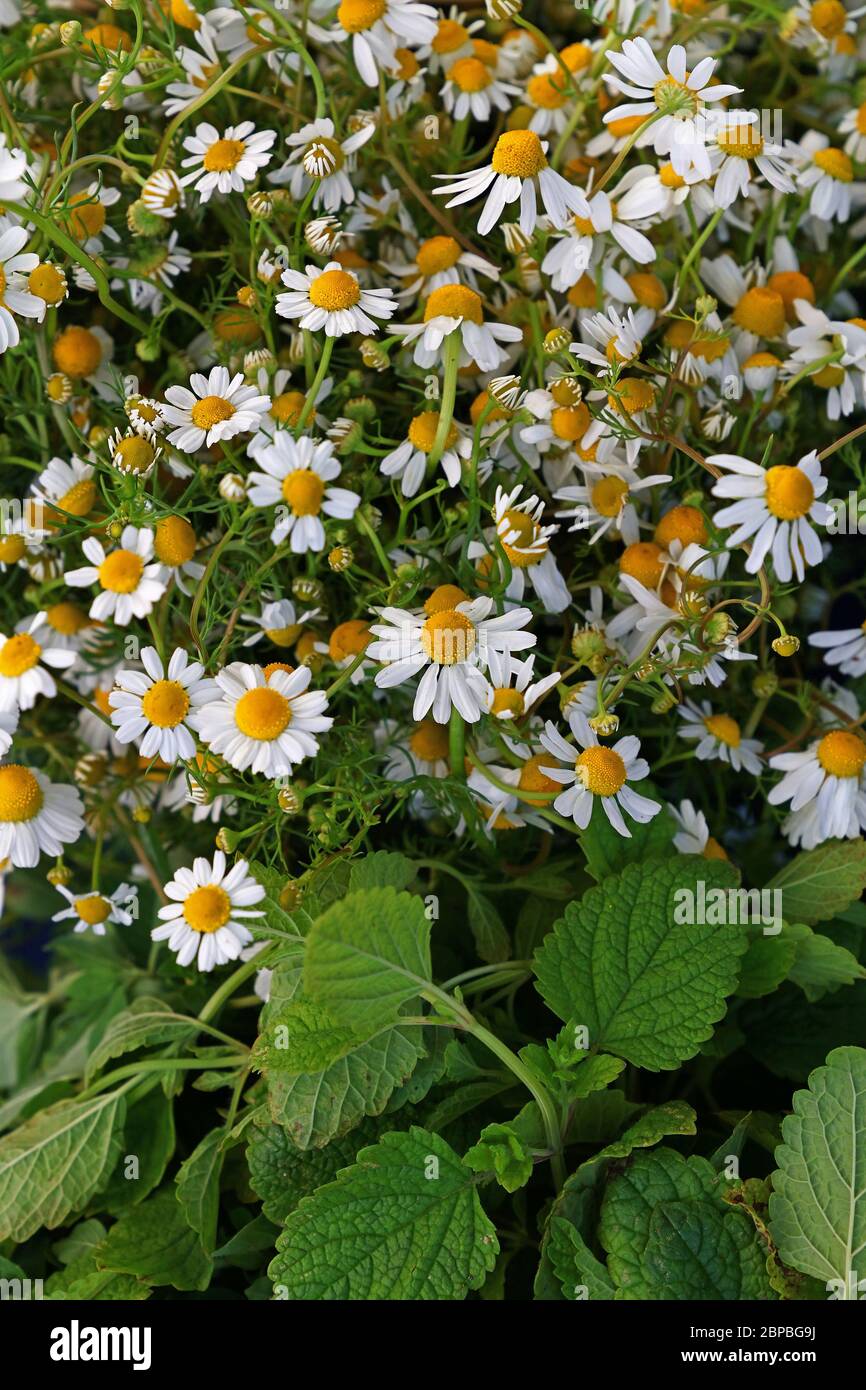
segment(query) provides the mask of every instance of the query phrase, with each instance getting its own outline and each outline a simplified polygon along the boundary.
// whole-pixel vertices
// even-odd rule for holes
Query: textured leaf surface
[[[303,1202],[289,1218],[268,1272],[275,1285],[283,1285],[290,1299],[415,1300],[451,1300],[463,1298],[470,1289],[477,1289],[493,1266],[499,1249],[494,1228],[482,1209],[476,1190],[476,1177],[440,1136],[415,1127],[405,1133],[387,1133],[377,1145],[361,1151],[356,1164]]]
[[[627,839],[614,830],[599,806],[581,837],[581,845],[586,856],[588,870],[597,881],[602,881],[628,864],[677,855],[672,842],[676,827],[672,817],[663,810],[644,825],[628,820],[631,838]],[[653,789],[644,781],[640,793],[653,799]]]
[[[416,875],[415,867],[406,857],[398,852],[377,851],[351,862],[349,878],[349,888],[351,892],[364,889],[390,886],[398,890],[406,889],[412,882]]]
[[[795,945],[795,957],[789,972],[789,978],[803,990],[808,1000],[813,1002],[844,985],[850,985],[859,979],[866,979],[866,970],[851,952],[825,935],[814,932],[807,926],[798,924],[788,928]]]
[[[606,1268],[591,1252],[580,1234],[570,1222],[560,1217],[553,1217],[550,1224],[549,1257],[562,1287],[563,1296],[568,1300],[575,1301],[584,1298],[583,1287],[590,1300],[612,1300],[615,1296],[615,1288]]]
[[[292,1141],[284,1128],[275,1124],[251,1125],[247,1132],[247,1159],[252,1187],[262,1200],[264,1215],[281,1225],[303,1198],[334,1179],[338,1171],[352,1164],[359,1150],[377,1139],[387,1122],[379,1117],[364,1119],[349,1133],[331,1141],[326,1147],[302,1152]]]
[[[205,1251],[209,1256],[215,1248],[219,1203],[219,1185],[225,1155],[223,1145],[226,1135],[225,1129],[217,1128],[208,1133],[181,1166],[176,1179],[176,1195],[190,1226],[199,1234]]]
[[[535,957],[538,990],[551,1009],[563,1020],[573,1019],[588,1026],[591,1043],[648,1070],[670,1069],[694,1055],[725,1011],[725,999],[737,986],[739,957],[746,948],[746,930],[737,924],[679,923],[675,920],[678,891],[697,892],[698,880],[703,880],[707,891],[730,888],[737,880],[728,864],[681,856],[671,860],[630,866],[571,904]]]
[[[794,1093],[792,1114],[782,1122],[782,1142],[775,1155],[778,1166],[770,1200],[770,1230],[783,1262],[822,1281],[841,1280],[846,1291],[854,1271],[862,1270],[866,1240],[866,1049],[845,1046],[830,1053],[824,1065],[811,1074],[807,1089]]]
[[[766,888],[782,890],[783,915],[790,921],[811,923],[830,919],[846,909],[860,898],[866,886],[866,843],[862,840],[827,841],[813,850],[800,853],[769,881]]]
[[[112,1228],[106,1239],[95,1251],[96,1262],[102,1270],[134,1275],[154,1285],[171,1285],[180,1290],[204,1290],[209,1282],[213,1263],[204,1253],[199,1235],[189,1224],[172,1186],[167,1186],[124,1214]]]
[[[97,1267],[93,1251],[79,1257],[47,1279],[44,1288],[44,1296],[52,1300],[109,1301],[140,1301],[148,1299],[152,1290],[149,1284],[131,1275],[102,1270]]]
[[[752,938],[741,962],[737,996],[744,998],[760,998],[770,993],[786,979],[797,954],[797,944],[791,937],[781,934],[774,936],[760,935]]]
[[[101,1040],[94,1049],[88,1061],[86,1076],[88,1082],[104,1067],[107,1061],[143,1047],[185,1041],[193,1037],[197,1030],[196,1021],[175,1013],[158,999],[141,999],[129,1009],[118,1014],[112,1019]]]
[[[352,1029],[335,1021],[327,1008],[312,1000],[299,998],[269,1012],[267,1027],[256,1042],[253,1057],[255,1068],[272,1073],[278,1070],[289,1075],[321,1071],[359,1047],[367,1039]]]

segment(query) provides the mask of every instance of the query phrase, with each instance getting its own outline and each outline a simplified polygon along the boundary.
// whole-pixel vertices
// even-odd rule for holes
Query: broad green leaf
[[[189,1224],[172,1186],[167,1186],[121,1216],[95,1253],[98,1268],[116,1273],[132,1274],[154,1285],[171,1285],[180,1290],[204,1290],[211,1278],[212,1261],[204,1254],[199,1234]]]
[[[49,1277],[45,1282],[44,1297],[54,1301],[140,1301],[149,1299],[152,1285],[128,1274],[102,1270],[96,1265],[95,1247]]]
[[[140,998],[128,1009],[116,1015],[109,1024],[101,1040],[94,1049],[88,1061],[85,1078],[88,1083],[100,1072],[109,1060],[138,1049],[171,1043],[185,1043],[199,1031],[196,1021],[174,1012],[158,998]]]
[[[550,1224],[550,1235],[548,1253],[557,1277],[561,1283],[563,1296],[569,1301],[580,1301],[586,1296],[591,1300],[612,1300],[615,1296],[615,1288],[606,1268],[591,1252],[580,1234],[571,1222],[560,1217],[552,1217]]]
[[[644,825],[628,820],[632,838],[627,839],[615,831],[600,806],[595,808],[590,824],[581,836],[581,846],[585,854],[589,872],[599,882],[620,871],[627,865],[677,855],[672,841],[676,828],[672,817],[663,810]],[[653,797],[652,789],[644,782],[640,793]]]
[[[838,1298],[857,1298],[857,1278],[862,1278],[866,1245],[866,1049],[842,1046],[829,1054],[825,1065],[810,1074],[808,1088],[794,1093],[793,1112],[782,1123],[782,1143],[775,1153],[778,1170],[773,1176],[773,1194],[770,1199],[770,1229],[783,1263],[833,1286]]]
[[[378,851],[351,861],[348,887],[350,892],[364,889],[390,886],[398,890],[407,889],[416,876],[416,870],[413,864],[404,856],[398,852]]]
[[[14,976],[0,956],[0,1089],[13,1090],[22,1084],[27,1077],[44,1023],[43,1011],[46,1005],[46,996],[26,993],[20,989]]]
[[[199,1234],[205,1254],[211,1255],[216,1245],[220,1181],[225,1156],[224,1143],[227,1132],[222,1128],[216,1128],[208,1133],[181,1166],[176,1177],[176,1196],[191,1228]]]
[[[42,1226],[52,1229],[63,1223],[70,1213],[82,1210],[94,1194],[105,1186],[121,1148],[125,1103],[123,1096],[114,1093],[97,1095],[86,1101],[63,1101],[36,1114],[16,1130],[0,1139],[0,1237],[22,1242]]]
[[[115,1164],[110,1180],[100,1201],[104,1210],[116,1214],[141,1201],[160,1184],[175,1147],[173,1101],[159,1088],[154,1088],[128,1109],[124,1130],[122,1150]],[[135,1166],[129,1162],[130,1157],[136,1160]]]
[[[281,1225],[302,1199],[333,1179],[340,1170],[352,1164],[359,1150],[377,1139],[385,1128],[394,1127],[381,1117],[364,1118],[350,1133],[333,1140],[323,1148],[300,1151],[282,1126],[264,1123],[251,1125],[248,1130],[246,1154],[252,1187],[262,1200],[264,1214],[272,1221]]]
[[[671,1069],[695,1054],[725,1012],[725,1000],[737,986],[739,959],[747,943],[745,928],[730,921],[724,924],[677,921],[687,892],[697,898],[699,882],[704,882],[705,901],[713,890],[727,890],[736,882],[735,873],[726,863],[679,855],[674,859],[631,865],[568,906],[564,916],[534,958],[538,989],[547,1004],[560,1018],[585,1024],[591,1044],[651,1071]]]
[[[386,1134],[376,1146],[362,1150],[355,1165],[299,1204],[276,1243],[279,1253],[268,1269],[278,1298],[322,1300],[451,1300],[463,1298],[470,1289],[478,1289],[493,1266],[499,1249],[494,1228],[482,1209],[476,1190],[477,1178],[439,1135],[414,1127],[407,1132]]]
[[[106,1228],[101,1221],[95,1218],[80,1221],[67,1236],[55,1242],[52,1247],[52,1253],[62,1264],[68,1265],[93,1249],[107,1234]]]
[[[786,983],[771,996],[746,1004],[737,1015],[745,1033],[748,1050],[759,1062],[778,1075],[796,1083],[805,1083],[811,1071],[823,1064],[828,1054],[842,1039],[851,1044],[866,1048],[866,981],[859,981],[849,987],[826,995],[805,1007],[802,991],[791,983]]]
[[[314,920],[334,903],[341,900],[349,890],[351,864],[345,856],[338,856],[326,861],[308,871],[303,880],[303,907],[309,915]]]
[[[768,882],[766,888],[782,891],[782,913],[788,921],[811,923],[827,920],[846,910],[860,898],[866,886],[866,842],[859,840],[828,841],[814,849],[800,853]]]
[[[488,899],[474,891],[469,891],[467,899],[467,916],[478,956],[486,963],[492,964],[507,960],[511,955],[511,944],[509,936],[501,917],[496,909]]]
[[[637,1149],[652,1147],[663,1138],[675,1135],[694,1135],[696,1131],[696,1113],[685,1101],[675,1100],[649,1110],[628,1127],[619,1138],[610,1143],[590,1161],[594,1163],[601,1159],[621,1159],[627,1157]]]
[[[808,1000],[813,1002],[844,985],[850,985],[859,979],[866,979],[866,970],[852,953],[826,936],[815,932],[805,925],[796,924],[787,928],[795,947],[795,958],[789,972],[789,978],[803,990]]]
[[[432,1112],[425,1118],[431,1129],[439,1131],[491,1100],[502,1095],[506,1092],[514,1089],[515,1080],[504,1076],[498,1079],[481,1080],[457,1086],[448,1092],[436,1105]]]
[[[289,1075],[322,1071],[361,1046],[367,1040],[365,1035],[335,1021],[327,1008],[310,999],[301,998],[282,1004],[276,1011],[269,1011],[267,1025],[257,1040],[252,1053],[252,1062],[256,1069],[272,1074],[277,1071]]]
[[[464,1156],[463,1162],[475,1172],[492,1172],[499,1184],[510,1194],[526,1185],[532,1175],[533,1163],[531,1152],[513,1125],[496,1123],[488,1125],[483,1129],[479,1140]]]
[[[430,979],[430,925],[420,899],[386,886],[352,893],[318,917],[307,939],[303,975],[305,995],[326,1006],[335,1021],[368,1033],[380,1025],[396,1020],[403,1005],[415,998]]]
[[[758,935],[751,938],[747,950],[741,961],[739,982],[736,994],[742,998],[759,998],[771,993],[787,978],[797,953],[797,943],[788,935],[780,933],[776,935]]]

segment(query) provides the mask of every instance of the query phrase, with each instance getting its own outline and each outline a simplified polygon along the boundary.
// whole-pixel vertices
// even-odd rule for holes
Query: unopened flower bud
[[[221,478],[218,488],[219,494],[225,501],[236,502],[242,501],[246,495],[246,484],[244,479],[241,475],[234,473],[227,473]]]
[[[298,908],[302,900],[303,890],[299,881],[290,879],[285,884],[280,892],[278,900],[279,906],[285,911],[289,913]]]
[[[241,305],[247,308],[253,308],[257,300],[256,291],[250,286],[246,285],[237,290],[236,296],[237,302]]]
[[[60,41],[63,46],[72,47],[79,43],[82,37],[82,27],[80,22],[76,20],[72,20],[61,23],[59,33]]]
[[[508,410],[513,410],[518,408],[525,394],[521,387],[520,378],[512,374],[494,378],[488,383],[489,394],[497,404]]]
[[[699,320],[702,320],[715,312],[718,307],[718,302],[712,295],[706,294],[698,296],[695,304],[696,314]]]
[[[677,703],[676,698],[673,692],[665,691],[654,699],[651,705],[651,712],[657,715],[662,715],[670,711]]]
[[[331,570],[336,573],[341,573],[350,568],[354,560],[354,554],[350,546],[346,545],[339,545],[332,549],[328,555],[328,563]]]
[[[255,216],[262,220],[267,220],[272,216],[275,205],[274,193],[267,190],[259,190],[249,195],[246,201],[247,209],[251,215]]]
[[[372,370],[380,373],[385,371],[389,364],[389,358],[387,352],[372,339],[364,339],[360,345],[360,354],[365,366]]]
[[[302,799],[295,787],[288,785],[281,788],[278,793],[277,799],[280,809],[287,815],[297,815],[301,809],[302,803]]]
[[[772,642],[772,649],[779,656],[785,658],[793,657],[799,650],[800,646],[800,641],[795,635],[785,633],[775,638]]]
[[[549,355],[555,355],[567,349],[571,340],[571,332],[563,326],[559,326],[550,330],[545,336],[543,343],[544,352]]]
[[[619,727],[619,717],[615,714],[607,711],[589,719],[588,722],[591,729],[600,737],[609,737],[617,732]]]
[[[507,250],[513,255],[517,255],[526,250],[531,243],[531,237],[524,233],[518,223],[506,223],[501,226]]]
[[[704,635],[707,642],[713,645],[722,645],[731,633],[734,627],[733,621],[726,612],[717,612],[709,619],[704,628]]]
[[[522,10],[522,0],[485,0],[487,12],[490,18],[496,21],[502,22],[512,18]]]
[[[304,603],[319,605],[324,601],[325,595],[324,585],[317,578],[300,576],[294,579],[292,583],[292,595]]]
[[[236,848],[238,841],[237,833],[226,827],[220,827],[215,837],[214,841],[216,848],[226,853],[230,853]]]
[[[135,807],[132,812],[132,820],[137,823],[142,824],[148,824],[152,818],[152,812],[150,807],[142,805]]]
[[[779,678],[773,670],[758,672],[753,680],[752,691],[758,699],[767,700],[774,695],[779,685]]]
[[[343,231],[342,225],[336,217],[329,215],[310,220],[306,225],[304,232],[306,243],[314,253],[322,255],[331,253],[337,249],[342,239]]]

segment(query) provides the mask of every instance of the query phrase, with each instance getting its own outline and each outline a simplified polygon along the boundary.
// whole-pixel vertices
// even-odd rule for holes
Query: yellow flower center
[[[763,152],[764,140],[758,131],[744,125],[727,130],[723,130],[717,137],[717,144],[720,151],[728,156],[746,159],[754,159]]]
[[[615,476],[605,476],[594,483],[591,492],[591,503],[594,509],[602,516],[608,518],[617,517],[624,505],[624,501],[628,494],[628,484],[622,479]]]
[[[685,187],[685,179],[675,171],[672,164],[668,162],[659,167],[659,175],[660,181],[664,187],[673,190],[677,190]],[[641,116],[640,121],[644,120]]]
[[[10,764],[0,767],[0,822],[6,823],[30,821],[37,816],[42,807],[44,798],[42,790],[35,776],[29,769],[17,764]]]
[[[47,263],[41,263],[31,272],[28,278],[28,287],[31,293],[40,298],[49,305],[59,304],[64,298],[66,291],[66,283],[65,278],[54,265]]]
[[[852,161],[844,151],[833,147],[829,147],[815,152],[813,156],[814,163],[831,177],[841,182],[848,183],[852,181],[854,176]]]
[[[341,27],[348,33],[356,33],[372,28],[374,24],[383,17],[386,11],[386,0],[342,0],[337,12],[337,20]]]
[[[52,348],[52,356],[58,370],[73,378],[87,377],[96,372],[102,362],[102,347],[96,335],[86,328],[75,326],[69,326],[55,339]]]
[[[508,509],[498,525],[499,536],[503,549],[512,565],[521,568],[532,566],[540,561],[548,549],[547,542],[539,535],[538,528],[527,513],[518,509]],[[516,536],[507,543],[502,538],[503,534],[513,536],[516,531]]]
[[[561,377],[550,385],[550,393],[555,403],[560,406],[576,406],[581,400],[581,388],[579,382],[571,378]]]
[[[679,505],[670,509],[660,520],[655,530],[654,539],[656,543],[666,549],[674,541],[678,541],[685,546],[692,543],[704,544],[707,538],[706,525],[701,513],[695,506]]]
[[[93,47],[104,48],[107,52],[116,53],[119,49],[128,54],[132,47],[132,42],[128,34],[114,24],[108,23],[100,23],[84,31],[84,38]]]
[[[617,384],[617,395],[608,395],[608,402],[612,409],[632,415],[648,410],[653,404],[655,399],[655,390],[651,382],[641,378],[625,377],[619,380]]]
[[[723,847],[714,837],[710,836],[707,841],[702,853],[704,858],[712,860],[727,860],[728,856]]]
[[[114,457],[115,462],[125,470],[131,473],[146,473],[154,462],[155,450],[148,440],[138,435],[132,435],[121,440],[115,450]]]
[[[814,501],[814,488],[807,475],[799,468],[795,466],[778,465],[768,469],[766,473],[766,500],[769,510],[781,520],[791,521],[800,518],[808,513]]]
[[[430,660],[439,665],[452,665],[466,660],[473,653],[476,643],[476,630],[471,621],[463,614],[451,609],[446,609],[434,613],[426,619],[420,634],[421,646]]]
[[[566,94],[563,89],[563,78],[559,73],[559,83],[555,79],[556,75],[546,71],[532,75],[527,84],[526,93],[529,100],[536,107],[549,110],[558,109],[564,105],[567,99]]]
[[[739,746],[741,741],[740,727],[736,720],[725,714],[721,713],[706,717],[703,721],[708,732],[720,742],[729,747],[735,748]]]
[[[335,269],[325,271],[311,282],[309,293],[310,301],[315,307],[322,308],[329,312],[347,310],[359,302],[361,295],[360,285],[356,277],[347,271]]]
[[[80,919],[90,925],[102,924],[109,917],[111,910],[111,904],[99,894],[91,894],[74,900],[73,906]]]
[[[68,601],[63,601],[49,607],[46,611],[46,621],[49,626],[60,635],[68,636],[73,635],[89,625],[88,615],[77,605]]]
[[[262,669],[264,674],[267,679],[276,671],[281,671],[291,675],[295,668],[291,664],[280,662],[267,663]]]
[[[589,45],[581,42],[576,42],[565,47],[561,52],[560,56],[570,72],[576,73],[588,67],[593,59],[593,50]]]
[[[866,103],[864,103],[857,109],[856,120],[856,126],[857,132],[861,135],[866,135]]]
[[[329,655],[333,661],[338,662],[350,657],[356,656],[365,649],[371,639],[371,635],[368,625],[362,619],[353,619],[340,624],[332,631],[329,641]]]
[[[228,922],[231,912],[231,902],[227,893],[217,885],[212,884],[198,887],[184,899],[183,916],[193,931],[209,934],[217,931]]]
[[[436,587],[423,605],[424,612],[429,616],[454,609],[458,604],[468,601],[468,596],[462,589],[455,585],[446,584]]]
[[[552,793],[561,791],[560,785],[540,770],[543,766],[552,767],[558,765],[550,754],[535,754],[522,765],[518,786],[520,790],[528,792],[539,792]]]
[[[448,74],[449,79],[465,93],[475,93],[483,90],[493,82],[493,74],[485,63],[477,57],[473,56],[459,59],[452,65]]]
[[[765,352],[759,352],[750,356],[743,364],[744,370],[750,369],[771,368],[778,368],[782,365],[780,359],[773,354]]]
[[[571,406],[560,406],[552,411],[550,419],[551,428],[556,438],[566,443],[574,443],[586,433],[590,423],[590,417],[588,406],[581,402]]]
[[[855,734],[842,730],[834,730],[824,736],[818,746],[817,755],[820,765],[828,775],[840,778],[850,778],[859,776],[866,762],[866,744]]]
[[[245,141],[230,139],[219,139],[211,145],[205,153],[203,159],[203,167],[209,172],[221,172],[233,170],[245,154]]]
[[[29,634],[21,633],[11,637],[0,650],[0,675],[7,678],[14,678],[23,674],[37,665],[42,648]]]
[[[645,122],[646,117],[641,115],[624,117],[608,123],[607,130],[617,139],[623,138],[634,133]]]
[[[447,759],[449,750],[449,739],[447,726],[440,725],[431,719],[424,719],[409,738],[409,750],[420,760],[431,763]]]
[[[426,454],[430,452],[433,446],[438,428],[440,416],[438,411],[425,411],[412,419],[407,432],[410,441],[416,449]],[[452,423],[447,434],[445,449],[451,449],[457,441],[458,433],[456,428]]]
[[[182,722],[190,707],[189,697],[183,686],[178,682],[171,680],[161,680],[154,683],[142,698],[142,714],[151,724],[161,728],[174,728]]]
[[[324,158],[325,166],[330,173],[335,172],[343,167],[345,160],[345,156],[341,146],[337,141],[324,137],[319,137],[306,148],[304,156],[304,162],[310,161],[314,165]]]
[[[829,364],[811,376],[810,381],[822,389],[830,390],[841,385],[844,380],[845,374],[844,369],[837,365]]]
[[[191,410],[191,418],[194,425],[201,430],[208,431],[217,424],[231,418],[235,413],[235,408],[232,403],[217,395],[209,395],[195,402]]]
[[[461,318],[477,324],[483,323],[482,301],[479,295],[468,287],[458,284],[451,284],[433,290],[427,299],[424,314],[425,323],[438,317]]]
[[[657,587],[662,577],[664,567],[661,548],[653,542],[637,542],[626,547],[619,559],[620,572],[635,579],[648,589],[653,590]]]
[[[241,733],[258,741],[271,741],[279,737],[291,722],[292,714],[289,702],[279,691],[269,686],[257,686],[240,697],[235,707],[235,722]]]
[[[634,272],[626,277],[627,281],[639,304],[659,311],[667,301],[668,295],[664,284],[656,275],[646,272]]]
[[[224,308],[217,313],[213,321],[213,330],[216,336],[226,343],[247,344],[255,342],[260,336],[260,329],[254,313],[242,304],[234,304]]]
[[[577,777],[586,789],[595,795],[612,796],[622,787],[626,780],[626,769],[622,757],[610,747],[594,746],[583,751],[577,759],[576,768]]]
[[[432,50],[439,55],[447,54],[458,50],[470,41],[470,35],[464,26],[455,20],[443,19],[438,24],[437,33],[432,42]]]
[[[685,82],[681,82],[669,75],[654,84],[653,90],[653,96],[655,103],[659,110],[672,114],[687,111],[693,113],[698,111],[700,104],[698,94],[688,87]]]
[[[848,16],[845,6],[838,0],[816,0],[810,11],[810,21],[814,29],[825,38],[830,39],[836,37],[844,31]]]
[[[282,495],[295,516],[319,515],[325,488],[324,482],[312,469],[295,469],[287,475],[282,483]]]
[[[96,497],[96,484],[90,479],[83,479],[78,482],[57,500],[57,509],[77,517],[83,517],[89,514],[93,507]]]
[[[525,700],[522,692],[511,688],[495,688],[491,711],[495,715],[508,713],[515,717],[521,716],[525,709]]]
[[[492,158],[492,167],[497,174],[526,179],[537,176],[547,165],[547,160],[539,137],[535,132],[528,130],[507,131],[499,137]]]
[[[747,291],[740,299],[733,312],[734,322],[744,330],[766,338],[778,338],[784,333],[786,322],[785,303],[780,293],[768,287],[755,286]]]
[[[193,557],[196,547],[196,537],[194,529],[186,519],[178,516],[169,516],[161,519],[156,527],[154,541],[155,554],[160,562],[170,568],[180,567]]]
[[[137,553],[119,548],[108,555],[98,569],[99,581],[103,589],[120,594],[132,593],[140,582],[144,567],[144,561]]]
[[[99,200],[86,193],[82,193],[72,200],[72,210],[69,220],[73,233],[78,239],[83,241],[100,233],[105,225],[106,217],[105,208]]]
[[[576,231],[582,236],[592,237],[595,233],[595,229],[591,219],[575,214],[572,220]]]
[[[26,545],[23,536],[19,534],[11,534],[4,536],[0,536],[0,562],[10,564],[17,563],[25,553]]]
[[[397,48],[394,53],[398,66],[394,75],[400,80],[409,81],[417,75],[420,69],[420,64],[412,51],[405,48]]]
[[[297,623],[282,628],[274,629],[264,629],[266,635],[271,642],[275,645],[286,648],[291,646],[297,639],[301,631],[301,625]]]
[[[416,263],[421,273],[425,278],[450,269],[456,264],[461,254],[461,248],[455,239],[446,235],[438,235],[425,240],[420,246],[416,255]]]
[[[297,424],[304,406],[306,397],[299,389],[281,393],[273,399],[269,413],[280,425],[293,426]]]

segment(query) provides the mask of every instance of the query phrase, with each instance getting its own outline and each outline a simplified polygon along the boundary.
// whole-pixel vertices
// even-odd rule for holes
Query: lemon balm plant
[[[289,0],[251,5],[138,0],[60,6],[0,0],[0,562],[4,596],[0,637],[0,1278],[42,1281],[48,1299],[404,1299],[780,1301],[857,1298],[866,1238],[866,848],[866,601],[858,511],[866,434],[866,96],[863,16],[840,2],[492,1],[464,10],[406,0]]]

